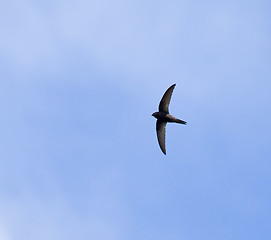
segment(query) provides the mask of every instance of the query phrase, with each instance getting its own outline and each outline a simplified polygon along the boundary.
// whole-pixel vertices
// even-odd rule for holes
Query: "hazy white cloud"
[[[0,224],[0,239],[3,240],[12,240],[8,234],[3,224]]]
[[[31,239],[68,239],[78,237],[81,239],[106,239],[110,240],[119,239],[123,239],[124,229],[127,219],[125,212],[126,210],[122,195],[123,188],[122,179],[117,169],[111,168],[89,177],[84,187],[89,189],[84,190],[81,197],[86,199],[73,204],[73,199],[77,199],[72,192],[67,192],[58,184],[59,180],[56,178],[51,182],[52,170],[47,170],[47,174],[42,176],[38,173],[29,173],[36,177],[31,177],[31,181],[37,181],[34,184],[28,181],[25,176],[20,176],[13,179],[17,182],[15,187],[21,190],[11,195],[1,193],[1,218],[5,220],[0,229],[0,237],[4,240]],[[8,181],[7,176],[4,180],[2,175],[3,180]],[[43,180],[47,181],[42,184],[40,184]],[[82,204],[82,206],[75,206],[78,204]],[[36,184],[40,190],[36,189]]]
[[[93,67],[99,71],[115,78],[107,80],[112,81],[122,87],[138,90],[141,84],[150,91],[155,91],[173,83],[194,82],[191,94],[187,85],[187,93],[194,97],[200,97],[208,95],[222,83],[221,72],[225,76],[230,68],[237,73],[248,64],[253,65],[252,54],[257,57],[265,52],[268,38],[264,35],[265,19],[257,9],[253,12],[245,11],[241,16],[238,9],[242,8],[243,4],[227,3],[207,5],[195,4],[187,1],[155,2],[120,1],[114,2],[106,0],[97,2],[80,0],[75,3],[71,1],[61,1],[42,3],[31,1],[22,2],[14,0],[2,7],[1,22],[2,32],[1,49],[3,61],[8,62],[13,66],[14,74],[18,74],[18,79],[26,75],[25,81],[32,76],[37,79],[43,73],[54,75],[54,81],[59,81],[63,78],[57,76],[65,74],[71,67],[72,58],[76,57],[83,62],[86,68]],[[241,84],[241,79],[238,75],[235,84]],[[89,81],[95,82],[94,77]]]

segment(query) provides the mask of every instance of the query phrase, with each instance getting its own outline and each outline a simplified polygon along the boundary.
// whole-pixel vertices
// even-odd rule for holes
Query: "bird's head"
[[[155,112],[151,115],[156,118],[157,118],[159,113],[157,112]]]

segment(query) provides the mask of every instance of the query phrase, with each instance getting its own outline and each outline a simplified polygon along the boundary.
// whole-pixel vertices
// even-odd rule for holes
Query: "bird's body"
[[[173,90],[176,84],[174,84],[170,87],[169,87],[163,96],[160,102],[159,107],[159,112],[156,112],[151,115],[157,119],[156,126],[157,136],[160,147],[163,153],[166,154],[165,141],[165,129],[167,122],[173,122],[182,124],[186,124],[186,122],[175,117],[169,114],[169,112],[168,108]]]
[[[186,124],[186,122],[174,117],[174,116],[171,115],[164,112],[156,112],[151,116],[153,116],[157,119],[161,121],[168,122],[172,122]]]

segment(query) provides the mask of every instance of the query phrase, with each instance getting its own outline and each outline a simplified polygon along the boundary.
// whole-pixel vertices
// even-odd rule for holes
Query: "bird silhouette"
[[[163,153],[166,155],[165,138],[165,132],[166,124],[169,122],[173,122],[181,124],[186,124],[186,122],[175,117],[169,114],[169,112],[168,107],[171,99],[172,93],[176,85],[176,84],[171,85],[164,94],[160,102],[159,107],[159,112],[155,112],[151,115],[157,119],[156,124],[156,129],[159,145]]]

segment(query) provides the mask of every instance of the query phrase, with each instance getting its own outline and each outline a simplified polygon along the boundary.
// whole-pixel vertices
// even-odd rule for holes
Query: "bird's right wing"
[[[159,112],[162,112],[169,113],[168,108],[169,104],[171,99],[172,93],[176,84],[173,84],[172,86],[168,88],[166,92],[164,94],[160,102],[159,107]]]
[[[161,148],[162,152],[166,155],[165,140],[165,132],[166,122],[158,120],[157,119],[156,126],[157,136],[160,148]]]

